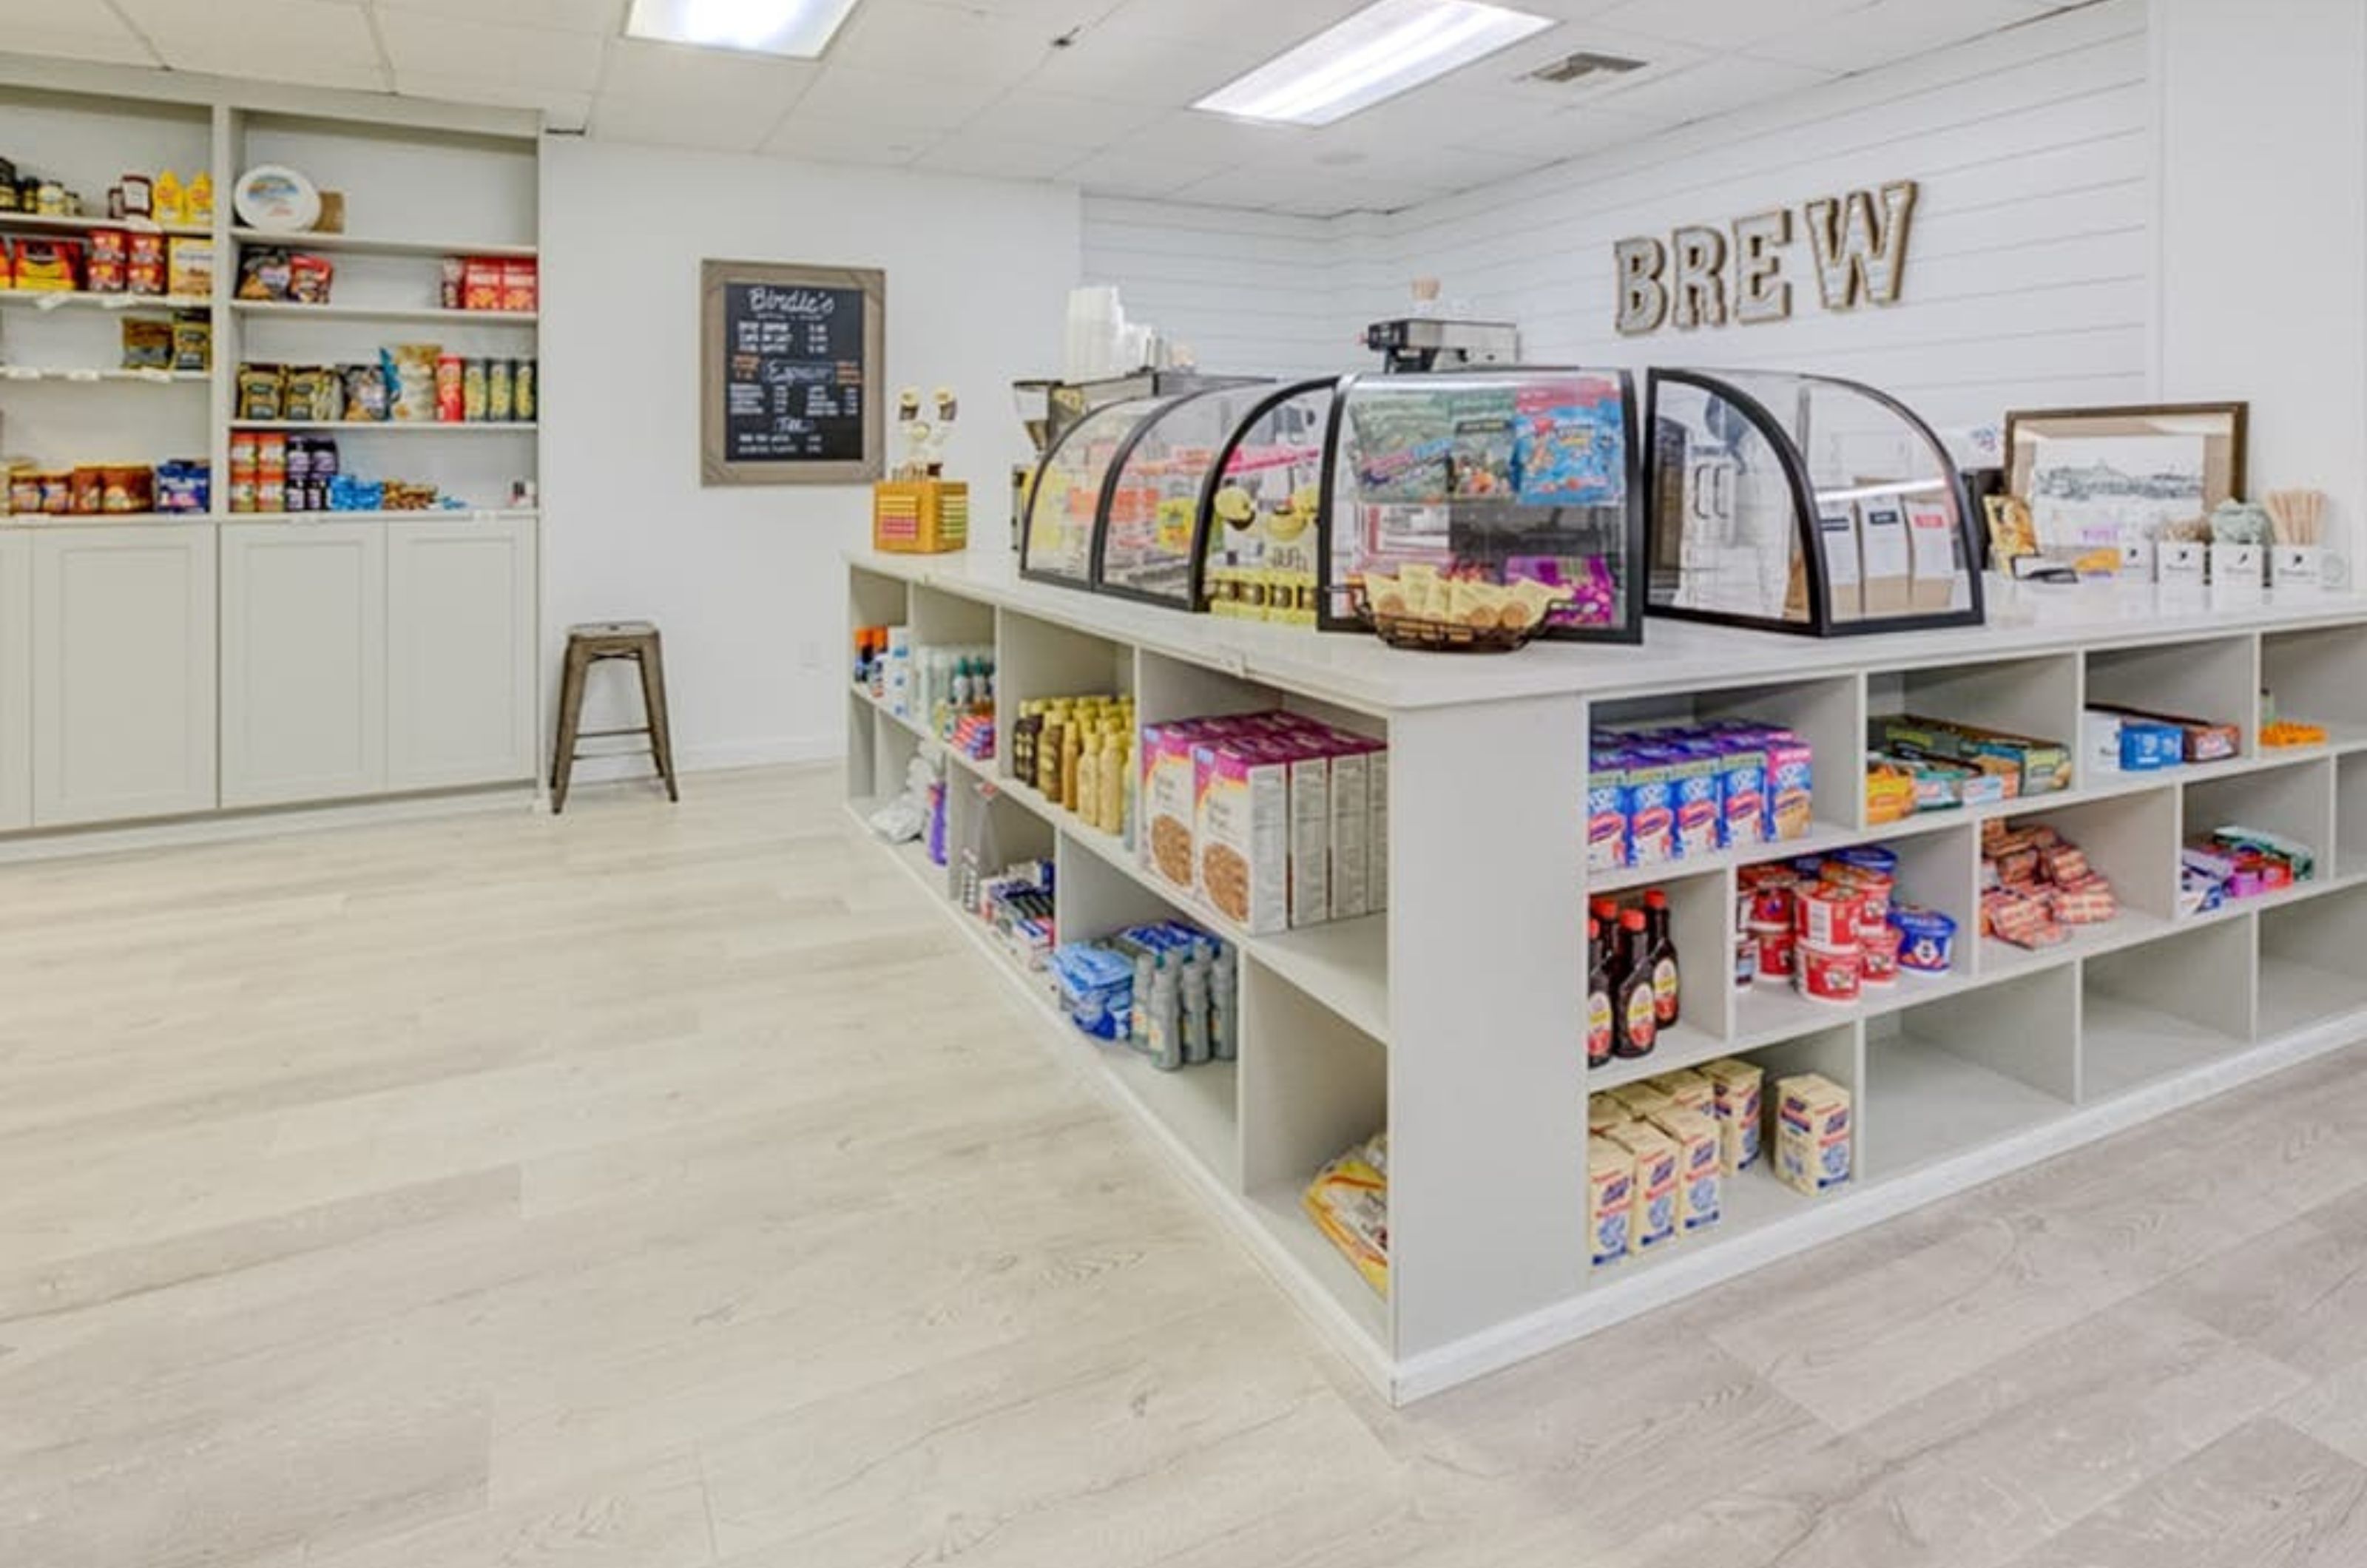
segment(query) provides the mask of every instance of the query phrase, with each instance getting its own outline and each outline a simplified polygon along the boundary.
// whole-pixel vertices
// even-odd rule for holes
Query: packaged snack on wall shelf
[[[1376,1292],[1386,1297],[1388,1290],[1388,1260],[1387,1135],[1377,1134],[1327,1164],[1308,1187],[1302,1202],[1312,1220]]]
[[[247,364],[240,366],[236,380],[236,418],[244,422],[277,422],[286,417],[288,381],[286,367],[277,365]]]
[[[134,231],[127,239],[126,291],[134,295],[161,296],[166,292],[167,276],[164,238],[159,234]]]
[[[186,372],[206,372],[212,367],[213,326],[210,313],[203,310],[179,310],[175,313],[171,325],[172,369]]]
[[[214,249],[212,240],[187,236],[176,236],[169,239],[167,250],[167,293],[183,298],[203,298],[210,295],[213,288]]]
[[[326,255],[299,251],[289,256],[288,296],[289,302],[311,305],[324,305],[330,302],[334,273],[334,264]]]
[[[493,422],[509,423],[516,420],[515,393],[515,388],[514,362],[495,357],[486,364],[486,394],[483,417]]]
[[[462,309],[470,310],[497,310],[502,309],[504,280],[503,263],[497,259],[472,257],[463,260]]]
[[[189,224],[185,186],[174,171],[168,169],[158,172],[153,182],[142,182],[148,210],[155,222],[164,227],[182,227]],[[127,209],[134,197],[133,176],[126,175],[124,183]]]
[[[85,287],[93,292],[112,294],[124,292],[127,287],[129,246],[129,234],[122,231],[96,230],[88,236]]]
[[[174,327],[170,322],[151,319],[127,316],[120,321],[121,364],[125,369],[169,370],[175,367]]]
[[[275,247],[247,247],[241,255],[235,295],[238,299],[259,302],[277,302],[289,299],[290,266],[289,253]]]
[[[502,291],[498,309],[506,312],[531,313],[538,310],[538,263],[529,259],[510,259],[502,264]]]
[[[461,257],[447,256],[441,262],[439,301],[441,309],[457,310],[463,308],[463,288],[466,265]]]
[[[396,344],[381,350],[390,405],[389,418],[399,423],[434,423],[437,420],[439,405],[438,365],[443,354],[440,345],[431,344]]]
[[[514,417],[521,423],[533,423],[538,419],[538,367],[537,359],[526,358],[515,362],[513,378]]]
[[[19,291],[48,292],[74,292],[82,287],[84,247],[75,241],[27,237],[17,237],[13,245],[13,287]]]
[[[365,423],[384,422],[390,418],[390,400],[388,372],[382,364],[347,364],[340,368],[345,386],[345,418],[347,422]]]
[[[487,362],[481,358],[460,360],[447,356],[447,360],[460,365],[460,418],[468,422],[481,422],[488,417],[488,389]],[[442,392],[441,379],[445,367],[439,362],[439,400]]]
[[[173,459],[158,465],[155,473],[154,509],[160,513],[180,515],[196,515],[207,513],[210,505],[210,465],[205,459]]]

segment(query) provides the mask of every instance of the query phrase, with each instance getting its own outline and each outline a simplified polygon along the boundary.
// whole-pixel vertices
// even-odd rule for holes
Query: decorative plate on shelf
[[[313,183],[301,173],[282,165],[266,164],[250,169],[237,181],[233,195],[234,209],[241,220],[251,229],[297,234],[311,230],[320,218],[322,205],[320,194]]]

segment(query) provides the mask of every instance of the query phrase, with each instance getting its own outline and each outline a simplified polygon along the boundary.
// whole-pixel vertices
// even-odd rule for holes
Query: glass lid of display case
[[[1272,395],[1272,384],[1249,382],[1186,395],[1159,406],[1138,423],[1129,443],[1116,455],[1115,477],[1105,487],[1094,583],[1101,592],[1187,609],[1194,606],[1195,541],[1220,448],[1257,404]]]
[[[1143,420],[1178,400],[1138,399],[1109,404],[1087,413],[1059,438],[1043,461],[1031,490],[1022,551],[1022,573],[1029,578],[1082,588],[1092,586],[1096,528],[1105,480]]]
[[[1200,604],[1217,616],[1313,626],[1317,620],[1319,519],[1321,510],[1324,445],[1339,382],[1334,378],[1264,391],[1224,447],[1215,489],[1202,518]]]
[[[1334,461],[1321,608],[1325,626],[1353,624],[1365,579],[1467,586],[1441,592],[1444,617],[1519,615],[1541,622],[1545,635],[1631,640],[1641,635],[1637,564],[1642,553],[1644,518],[1631,385],[1624,371],[1543,368],[1354,378],[1344,386]]]
[[[1779,372],[1654,372],[1653,498],[1649,598],[1654,611],[1823,634],[1979,622],[1982,615],[1977,547],[1958,477],[1942,444],[1917,416],[1885,393],[1845,380]]]

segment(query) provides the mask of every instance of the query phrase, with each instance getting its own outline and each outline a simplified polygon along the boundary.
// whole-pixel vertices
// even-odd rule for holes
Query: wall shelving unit
[[[909,845],[894,850],[1036,1010],[1047,1039],[1140,1119],[1200,1192],[1357,1367],[1393,1399],[1415,1399],[1754,1268],[2358,1038],[2367,1013],[2367,598],[2185,602],[2147,592],[2001,598],[1991,626],[1780,646],[1762,634],[1655,622],[1641,649],[1534,648],[1510,660],[1426,660],[1372,643],[1119,604],[1022,582],[999,560],[855,555],[849,612],[855,624],[904,624],[917,643],[994,642],[1001,702],[1113,687],[1132,691],[1144,721],[1272,705],[1309,708],[1388,739],[1392,908],[1372,919],[1243,942],[1240,1057],[1231,1072],[1164,1074],[1076,1033],[1031,977],[946,897],[946,875]],[[1760,1168],[1728,1179],[1722,1224],[1647,1258],[1587,1267],[1582,1185],[1586,1098],[1623,1083],[1727,1054],[1750,1057],[1771,1076],[1818,1070],[1856,1095],[1858,1177],[1830,1194],[1800,1196]],[[1589,878],[1581,858],[1585,739],[1591,726],[1733,714],[1782,719],[1817,748],[1812,839]],[[2090,696],[2237,721],[2246,750],[2227,761],[2145,774],[2082,773],[2067,793],[1866,825],[1859,765],[1868,716],[1913,709],[2073,739]],[[1958,915],[1963,931],[1950,975],[1901,981],[1845,1008],[1732,981],[1732,910],[1741,865],[1871,841],[1898,849],[1901,896]],[[1646,1060],[1587,1071],[1578,1025],[1585,895],[1649,886],[1668,890],[1688,976],[1685,1025]],[[957,822],[993,810],[1002,852],[1053,855],[1062,939],[1086,939],[1162,907],[1217,926],[1138,870],[1131,851],[1001,776],[1003,761],[948,760]],[[1992,816],[2057,823],[2116,884],[2120,918],[2036,953],[1976,939],[1979,822]],[[1392,1292],[1374,1293],[1305,1219],[1297,1196],[1322,1161],[1383,1125],[1390,1134]],[[2229,820],[2284,830],[2319,849],[2318,876],[2275,896],[2181,916],[2174,894],[2183,839]],[[848,793],[857,817],[898,787],[924,732],[850,690]],[[2257,749],[2264,685],[2285,715],[2327,725],[2329,744],[2292,751]]]
[[[0,634],[0,833],[429,790],[528,785],[538,773],[539,513],[510,506],[513,481],[539,478],[536,424],[298,423],[236,420],[236,369],[242,360],[312,365],[375,360],[383,343],[436,341],[465,355],[535,356],[537,315],[441,310],[440,256],[538,256],[538,124],[532,114],[409,104],[134,72],[79,71],[67,93],[34,65],[0,69],[0,152],[100,202],[123,170],[210,173],[217,194],[211,226],[164,231],[213,241],[214,288],[201,299],[0,291],[0,457],[45,466],[208,457],[212,505],[204,516],[0,516],[0,604],[22,604],[22,619]],[[233,431],[293,430],[337,437],[345,471],[435,484],[467,507],[428,512],[232,513],[227,458]],[[231,198],[239,171],[262,162],[286,163],[345,196],[355,235],[266,235],[237,225]],[[119,316],[184,310],[205,311],[214,333],[210,370],[158,374],[120,370]],[[264,243],[330,253],[337,265],[331,306],[234,300],[242,249]],[[137,224],[0,213],[0,232],[74,234]],[[157,693],[181,697],[161,716]]]

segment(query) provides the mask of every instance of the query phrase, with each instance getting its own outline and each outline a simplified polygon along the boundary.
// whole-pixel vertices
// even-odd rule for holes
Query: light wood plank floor
[[[948,1562],[1038,1568],[1572,1568],[1577,1565],[2137,1568],[2367,1562],[2367,1080],[2350,1054],[1812,1255],[1401,1414],[1364,1393],[1123,1122],[1054,1062],[1004,989],[839,813],[826,771],[697,776],[674,809],[629,786],[583,789],[560,821],[507,813],[0,869],[0,1563],[11,1568],[454,1568],[517,1563],[821,1568]]]

